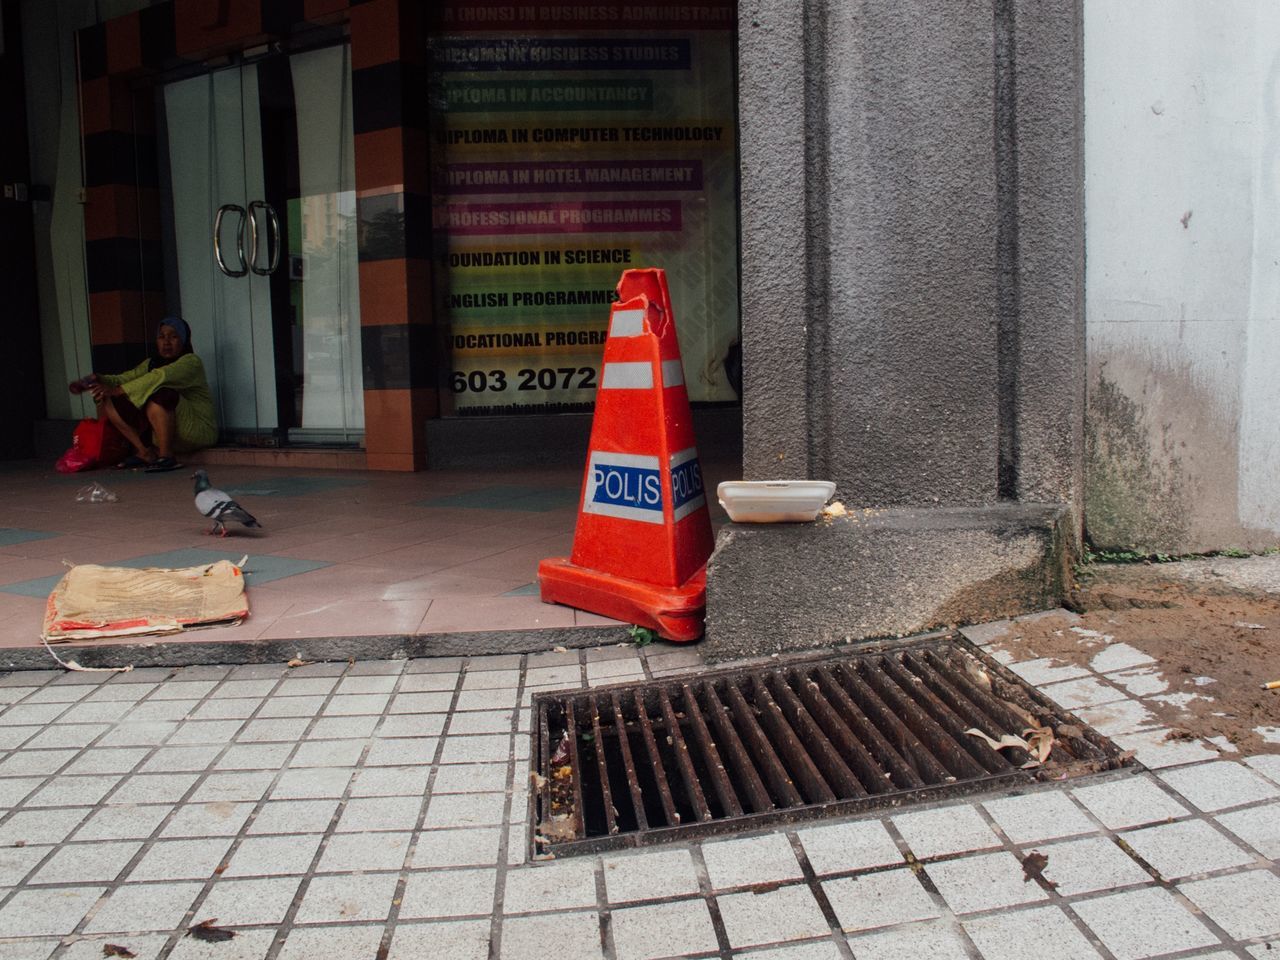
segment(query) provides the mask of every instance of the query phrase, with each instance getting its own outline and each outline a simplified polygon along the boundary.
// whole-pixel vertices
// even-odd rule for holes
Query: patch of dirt
[[[1126,643],[1157,661],[1107,677],[1114,682],[1130,680],[1133,694],[1143,696],[1143,704],[1172,729],[1169,737],[1193,739],[1223,737],[1245,754],[1280,753],[1280,743],[1268,742],[1256,728],[1280,728],[1280,690],[1260,689],[1265,682],[1280,680],[1280,599],[1210,584],[1190,582],[1153,565],[1100,565],[1090,568],[1065,603],[1076,615],[1045,616],[1018,622],[994,644],[1023,660],[1035,656],[1087,666],[1111,643]]]

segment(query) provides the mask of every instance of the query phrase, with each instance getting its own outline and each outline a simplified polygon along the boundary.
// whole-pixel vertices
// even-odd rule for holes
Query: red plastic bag
[[[59,473],[73,473],[91,469],[97,466],[113,463],[123,458],[128,453],[128,444],[109,421],[85,417],[74,430],[72,446],[57,461],[55,468]]]

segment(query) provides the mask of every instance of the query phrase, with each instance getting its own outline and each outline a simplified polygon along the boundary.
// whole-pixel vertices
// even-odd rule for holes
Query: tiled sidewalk
[[[769,958],[988,958],[1264,958],[1280,947],[1280,755],[1225,760],[1204,744],[1163,745],[1156,734],[1127,736],[1143,719],[1118,715],[1112,733],[1135,747],[1150,771],[830,823],[808,823],[726,839],[527,864],[528,703],[533,690],[634,679],[697,667],[696,650],[653,645],[507,657],[141,670],[128,674],[15,673],[0,680],[0,885],[0,959],[99,958],[109,942],[146,957],[207,958],[211,960],[540,957],[639,960],[669,956]],[[231,941],[202,944],[183,932],[210,917],[239,934]],[[1022,860],[1033,851],[1047,856],[1042,880],[1025,880]],[[1105,674],[1079,678],[1120,692],[1112,705],[1130,697]]]

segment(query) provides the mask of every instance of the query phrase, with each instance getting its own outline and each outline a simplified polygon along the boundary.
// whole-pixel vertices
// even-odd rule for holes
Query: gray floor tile
[[[382,738],[434,738],[443,732],[446,715],[441,713],[438,714],[410,714],[390,715],[384,718],[377,730],[377,737]]]
[[[1269,803],[1243,810],[1217,815],[1217,821],[1260,853],[1272,860],[1280,860],[1280,804]]]
[[[917,858],[922,860],[940,855],[977,850],[998,846],[1002,843],[974,807],[967,805],[954,805],[899,815],[891,819]]]
[[[929,864],[925,870],[949,906],[957,913],[965,913],[1032,902],[1046,899],[1047,895],[1036,883],[1026,881],[1021,862],[1011,852],[1002,851]]]
[[[269,743],[237,744],[229,747],[214,765],[216,770],[260,770],[275,771],[284,766],[295,747],[295,743]]]
[[[204,743],[224,744],[236,736],[241,728],[248,725],[243,721],[231,720],[198,721],[190,720],[181,723],[168,740],[168,744],[173,745]]]
[[[254,720],[245,724],[236,739],[241,743],[281,742],[294,743],[302,736],[310,722],[309,718],[302,717]]]
[[[259,700],[272,692],[278,682],[274,679],[239,679],[225,681],[209,694],[212,700],[223,699],[255,698]]]
[[[152,694],[152,699],[159,700],[182,699],[193,699],[198,700],[203,698],[212,691],[217,684],[217,680],[192,680],[188,681],[175,679],[160,684]]]
[[[305,893],[296,919],[298,923],[384,920],[388,915],[399,877],[393,874],[368,874],[361,876],[321,876],[313,878]]]
[[[640,960],[717,950],[717,941],[706,902],[700,898],[663,904],[616,909],[612,914],[612,924],[617,960]]]
[[[796,879],[803,875],[789,840],[783,833],[773,833],[747,838],[706,843],[701,848],[712,889],[720,890],[750,884],[756,884]]]
[[[214,699],[204,702],[189,715],[195,720],[221,720],[234,719],[243,720],[253,716],[262,702],[259,698],[230,698],[226,699]]]
[[[513,711],[481,711],[463,712],[453,714],[448,725],[448,734],[495,734],[510,733],[513,723]]]
[[[510,870],[506,873],[503,908],[505,914],[564,910],[592,907],[597,903],[594,858],[577,858],[540,863],[523,869]]]
[[[337,677],[326,677],[296,678],[290,677],[281,681],[273,695],[272,700],[298,696],[324,696],[331,692],[337,685],[339,681]]]
[[[325,697],[321,695],[311,696],[281,696],[277,695],[270,698],[263,704],[257,715],[258,719],[301,717],[310,717],[316,715],[324,704]]]
[[[457,710],[467,711],[474,710],[497,710],[512,709],[517,705],[518,699],[515,689],[508,688],[487,690],[469,689],[464,690],[457,695]]]
[[[164,772],[203,771],[213,762],[223,748],[225,744],[204,744],[189,746],[170,746],[160,747],[141,767],[142,772]]]
[[[150,701],[138,704],[128,715],[127,719],[129,723],[168,721],[175,722],[187,719],[190,712],[198,707],[200,701],[194,700],[174,700],[172,701]]]
[[[874,819],[854,822],[802,829],[797,832],[807,856],[816,873],[820,875],[902,862],[903,856],[882,823]]]
[[[1153,770],[1182,764],[1214,759],[1220,754],[1202,742],[1177,739],[1167,739],[1169,729],[1160,728],[1131,734],[1118,735],[1111,739],[1122,749],[1134,751],[1137,760],[1146,767]]]
[[[198,910],[199,916],[217,917],[219,926],[234,926],[258,924],[277,924],[282,921],[301,883],[301,878],[295,876],[258,879],[218,879]]]
[[[1124,833],[1123,838],[1136,852],[1166,879],[1176,879],[1242,865],[1254,859],[1254,855],[1243,850],[1201,819],[1168,824],[1146,827]]]
[[[234,940],[221,942],[204,942],[189,936],[183,937],[176,945],[167,960],[264,960],[275,938],[275,930],[240,930]]]
[[[1029,956],[1041,960],[1090,960],[1101,956],[1065,914],[1055,906],[1010,912],[966,920],[963,926],[986,960],[1026,960]]]
[[[294,927],[289,931],[287,939],[276,960],[316,960],[327,955],[354,960],[367,957],[372,958],[377,955],[384,929],[382,925],[344,925],[313,927]]]
[[[315,721],[313,725],[306,735],[307,740],[332,739],[366,739],[372,736],[380,718],[374,714],[363,716],[333,717],[323,717]]]
[[[816,937],[828,934],[830,929],[808,887],[804,885],[789,885],[765,892],[723,895],[717,898],[731,946],[738,947],[765,944]]]
[[[936,918],[941,914],[938,907],[910,869],[895,869],[866,875],[823,881],[822,886],[844,930],[848,933],[918,920]]]
[[[214,870],[219,867],[231,845],[230,838],[216,838],[165,840],[155,842],[128,876],[130,882],[155,880],[206,879],[214,875]]]
[[[383,713],[390,699],[390,693],[375,694],[343,695],[336,694],[330,698],[323,711],[323,716],[352,716]]]
[[[73,836],[76,841],[128,839],[144,839],[152,835],[172,809],[172,805],[152,805],[108,807],[98,810],[81,826]]]
[[[332,740],[328,741],[311,741],[302,743],[289,761],[289,766],[293,768],[314,767],[354,767],[359,761],[365,749],[365,742],[358,740]]]
[[[607,898],[614,903],[620,903],[697,893],[699,888],[697,876],[691,854],[687,849],[672,849],[652,852],[612,855],[602,859]]]
[[[116,790],[112,793],[109,801],[111,804],[172,803],[181,799],[196,782],[199,774],[191,773],[167,773],[163,774],[136,774],[123,779]]]
[[[372,743],[364,760],[364,765],[369,767],[431,764],[435,758],[438,742],[435,738],[413,738],[409,739],[380,739]],[[342,741],[356,743],[363,745],[364,741]]]
[[[112,775],[93,775],[91,776],[64,776],[53,779],[26,801],[26,806],[77,806],[92,805],[100,802],[123,777]]]
[[[201,883],[165,883],[161,884],[126,884],[111,892],[105,904],[99,907],[85,927],[86,933],[169,930],[177,925],[201,889]]]
[[[552,914],[505,919],[503,923],[501,941],[500,960],[543,960],[547,955],[547,945],[554,942],[556,956],[562,960],[598,960],[601,956],[599,916],[592,912]]]
[[[886,930],[848,937],[848,941],[858,960],[960,960],[970,960],[970,954],[964,939],[951,922],[931,920],[897,926]],[[751,960],[756,960],[757,955],[751,954]]]
[[[301,874],[308,871],[322,837],[316,834],[285,836],[251,836],[244,839],[231,857],[229,865],[222,875],[226,878],[241,876],[263,876]]]
[[[60,843],[92,812],[90,806],[29,811],[19,810],[0,826],[0,847],[12,847],[16,845]]]
[[[423,831],[419,836],[412,865],[417,868],[452,866],[489,865],[497,861],[501,837],[501,829],[489,826],[463,829]]]
[[[1245,766],[1231,761],[1221,761],[1174,770],[1162,771],[1159,776],[1199,809],[1211,812],[1252,802],[1280,797],[1280,788],[1266,780]]]
[[[254,804],[249,802],[234,803],[224,800],[204,803],[192,803],[178,807],[173,817],[159,835],[166,838],[187,838],[233,836],[237,834],[254,808]]]
[[[427,766],[415,767],[388,767],[366,768],[358,771],[351,784],[351,796],[395,796],[399,795],[420,796],[425,792],[430,770]]]
[[[411,874],[408,879],[401,906],[400,917],[409,919],[441,918],[471,916],[483,917],[491,914],[493,909],[497,871],[490,868],[419,872]]]
[[[432,692],[447,691],[451,692],[457,688],[460,675],[456,672],[436,672],[433,673],[406,674],[401,681],[399,688],[400,693]]]
[[[434,954],[452,960],[489,960],[490,921],[484,920],[404,924],[397,925],[391,943],[387,960],[421,960]]]
[[[59,955],[62,960],[102,960],[107,943],[125,947],[137,955],[137,960],[156,960],[168,939],[166,934],[146,934],[130,933],[125,936],[101,935],[90,938],[79,939],[68,947]],[[0,952],[0,958],[5,958],[5,954]],[[125,943],[118,942],[125,939]]]
[[[53,897],[45,890],[19,890],[0,911],[0,937],[32,937],[70,934],[100,896],[104,887],[75,887],[59,889]]]
[[[399,830],[412,830],[416,827],[423,803],[422,799],[416,796],[392,796],[386,797],[352,798],[347,803],[336,828],[337,833],[358,833],[366,831]]]
[[[190,798],[190,802],[238,802],[259,800],[276,779],[276,772],[269,771],[231,772],[209,773],[192,794]]]
[[[1119,960],[1136,960],[1161,954],[1218,944],[1218,940],[1199,920],[1167,891],[1162,889],[1146,888],[1073,903],[1072,908],[1115,956]]]
[[[1092,821],[1063,793],[1056,791],[1041,791],[1022,796],[986,801],[983,805],[992,818],[1014,844],[1025,844],[1078,834],[1094,833],[1096,828]]]
[[[353,774],[352,769],[344,767],[320,767],[296,770],[290,769],[282,773],[271,793],[272,800],[339,798],[343,795]]]
[[[81,752],[80,756],[65,769],[65,774],[122,774],[132,771],[148,755],[146,748],[91,748]]]
[[[337,799],[270,801],[263,805],[249,826],[247,832],[251,834],[314,833],[319,834],[325,831],[340,803]]]
[[[437,771],[432,794],[499,792],[506,788],[508,776],[508,765],[504,763],[488,763],[486,764],[454,764],[442,765]]]
[[[1280,878],[1265,870],[1251,870],[1245,872],[1179,884],[1179,890],[1231,936],[1240,939],[1260,937],[1273,937],[1280,934]]]
[[[0,807],[6,808],[16,806],[45,783],[45,777],[37,777],[33,778],[10,778],[0,779]]]
[[[1171,818],[1188,815],[1190,811],[1175,800],[1147,775],[1132,776],[1095,785],[1078,788],[1073,791],[1075,797],[1108,828],[1115,829],[1162,821]]]
[[[8,749],[4,735],[10,733],[18,735],[19,743],[14,743],[15,748],[20,743],[27,749],[38,749],[78,748],[87,746],[110,728],[109,724],[60,724],[43,728],[28,740],[24,732],[33,729],[24,727],[8,728],[0,728],[0,749]]]
[[[0,887],[16,887],[46,855],[50,854],[52,847],[32,845],[23,847],[8,847],[0,848]]]
[[[317,869],[317,873],[401,870],[404,865],[412,834],[408,832],[378,832],[365,834],[336,834],[328,839]]]
[[[69,763],[79,753],[75,749],[41,750],[27,748],[14,753],[0,762],[0,777],[44,776],[56,773]]]
[[[501,823],[504,817],[506,798],[502,793],[479,793],[475,794],[450,794],[433,796],[430,800],[424,825],[429,828],[476,826]]]
[[[66,845],[56,851],[30,879],[27,883],[108,883],[116,879],[142,846],[141,841],[102,841],[91,843]]]
[[[176,731],[178,724],[173,721],[149,721],[147,722],[131,722],[120,724],[103,735],[98,742],[98,746],[154,746],[165,742]]]
[[[341,679],[334,693],[338,696],[368,694],[388,694],[395,690],[398,679],[398,675],[353,676],[349,674]]]
[[[446,738],[441,758],[442,763],[467,763],[504,761],[511,757],[513,744],[511,735],[474,735],[470,736],[451,736]]]
[[[1152,877],[1110,839],[1105,837],[1088,837],[1035,848],[1035,852],[1041,853],[1048,859],[1043,871],[1044,877],[1057,885],[1057,893],[1068,896],[1152,882]]]
[[[389,710],[390,714],[410,714],[439,713],[448,711],[452,702],[453,696],[452,692],[443,692],[434,692],[399,693],[390,703]]]

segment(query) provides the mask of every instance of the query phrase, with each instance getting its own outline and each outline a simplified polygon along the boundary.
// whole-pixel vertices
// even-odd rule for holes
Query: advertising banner
[[[691,401],[736,401],[722,362],[738,336],[737,179],[733,35],[736,4],[724,0],[678,3],[505,3],[492,0],[446,0],[435,5],[430,34],[433,229],[437,318],[446,330],[450,353],[447,392],[455,416],[590,411],[615,286],[624,268],[661,266],[667,273]]]

